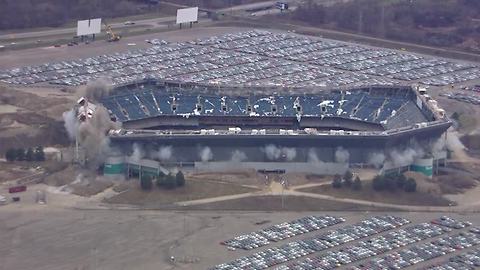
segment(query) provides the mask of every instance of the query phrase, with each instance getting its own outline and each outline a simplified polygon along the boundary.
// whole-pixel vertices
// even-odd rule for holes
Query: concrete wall
[[[348,168],[348,164],[313,162],[309,163],[293,162],[289,163],[279,162],[195,162],[194,168],[199,171],[214,171],[218,172],[231,170],[234,169],[244,169],[267,170],[284,170],[288,173],[298,172],[303,173],[322,174],[326,175],[343,174]]]

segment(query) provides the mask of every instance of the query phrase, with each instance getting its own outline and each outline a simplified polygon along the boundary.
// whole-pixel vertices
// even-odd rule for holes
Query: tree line
[[[175,175],[170,173],[166,175],[161,173],[157,176],[154,176],[146,174],[142,175],[140,179],[140,186],[142,190],[151,190],[153,187],[154,181],[158,188],[167,189],[174,189],[178,187],[182,187],[185,186],[186,181],[183,173],[180,171],[175,174]]]
[[[349,31],[405,41],[421,43],[438,46],[449,46],[463,42],[467,36],[478,36],[480,32],[480,27],[472,22],[471,18],[478,18],[480,14],[480,0],[453,0],[449,1],[427,0],[403,1],[371,0],[359,0],[342,3],[326,7],[309,0],[307,4],[299,7],[293,14],[293,18],[314,25],[320,25]],[[440,28],[438,27],[453,28],[442,31],[436,31],[428,28]]]
[[[416,181],[412,178],[407,178],[402,174],[393,174],[391,175],[377,175],[373,178],[372,183],[372,188],[376,191],[389,191],[393,192],[397,190],[402,190],[406,192],[415,192],[417,187]],[[352,171],[346,171],[344,175],[334,175],[332,182],[332,187],[338,189],[343,187],[350,188],[354,190],[358,190],[362,189],[362,184],[358,174],[354,179]]]
[[[332,186],[335,188],[339,188],[344,187],[351,188],[354,190],[359,190],[362,188],[362,184],[360,179],[358,175],[354,178],[353,179],[353,174],[351,171],[347,170],[343,176],[342,176],[338,174],[334,175],[333,181],[332,182]]]
[[[402,174],[397,175],[379,175],[375,176],[372,182],[372,186],[374,190],[379,191],[384,191],[382,190],[391,191],[402,190],[406,192],[415,192],[417,187],[416,181],[412,178],[407,178]]]
[[[5,158],[8,162],[19,161],[45,161],[45,154],[42,146],[38,146],[35,148],[26,148],[28,149],[20,148],[11,148],[6,151]]]
[[[140,1],[118,0],[19,0],[2,0],[0,6],[0,29],[16,29],[36,27],[57,27],[69,22],[72,22],[80,19],[97,18],[107,18],[118,17],[137,14],[145,12],[137,2]]]

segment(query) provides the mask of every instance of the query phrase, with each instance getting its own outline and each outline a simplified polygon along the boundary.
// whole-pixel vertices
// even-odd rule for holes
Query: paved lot
[[[324,232],[344,227],[382,213],[356,212],[352,213],[346,212],[263,213],[241,212],[226,213],[220,212],[170,212],[125,210],[121,211],[105,210],[53,210],[39,206],[34,209],[16,210],[12,209],[0,211],[0,258],[2,262],[0,269],[142,269],[207,269],[215,265],[236,259],[265,249],[279,246],[289,242],[311,237]],[[284,240],[254,250],[228,250],[221,242],[234,236],[255,231],[275,224],[294,220],[309,215],[328,215],[346,218],[346,222]],[[442,215],[434,213],[395,213],[396,216],[409,218],[413,225],[436,218]],[[480,225],[480,215],[474,214],[467,216],[452,214],[453,218],[466,219]],[[169,259],[172,255],[176,257],[176,262],[172,263]],[[348,243],[356,244],[359,240]]]
[[[279,32],[271,32],[263,30],[250,30],[200,38],[189,36],[189,41],[179,42],[168,42],[163,39],[152,38],[148,40],[151,46],[144,41],[134,50],[113,53],[60,62],[50,62],[39,65],[1,71],[0,80],[7,83],[26,85],[43,83],[76,86],[84,84],[93,79],[101,77],[111,77],[114,84],[123,84],[149,78],[214,85],[266,86],[301,87],[325,87],[358,86],[374,84],[383,84],[420,83],[433,86],[442,86],[480,79],[480,68],[476,63],[461,62],[393,50],[357,45],[350,43],[297,35],[293,33]]]

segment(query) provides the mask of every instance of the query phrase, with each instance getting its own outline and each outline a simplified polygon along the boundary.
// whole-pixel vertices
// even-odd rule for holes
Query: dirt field
[[[452,203],[449,200],[445,199],[440,196],[428,193],[419,192],[409,193],[399,190],[393,192],[385,191],[377,192],[372,189],[370,181],[364,181],[361,190],[357,191],[344,187],[337,189],[333,188],[331,185],[327,185],[297,190],[299,191],[320,194],[326,194],[337,197],[344,198],[360,199],[369,201],[395,204],[429,206],[447,206]]]
[[[55,145],[60,146],[68,144],[68,140],[61,121],[62,113],[67,110],[73,101],[66,95],[48,95],[42,96],[9,87],[4,87],[0,86],[0,105],[4,108],[15,108],[17,111],[6,110],[0,111],[0,153],[4,153],[8,148],[15,147],[34,147],[40,145]]]

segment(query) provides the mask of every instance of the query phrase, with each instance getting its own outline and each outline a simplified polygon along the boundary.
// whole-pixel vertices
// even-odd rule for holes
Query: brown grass
[[[438,182],[442,193],[445,194],[457,194],[462,192],[468,189],[472,188],[476,186],[477,182],[473,179],[464,175],[450,175],[446,176],[438,176],[437,179]]]
[[[361,190],[357,191],[350,188],[344,187],[337,189],[333,188],[331,185],[319,186],[310,188],[300,189],[299,191],[311,193],[331,195],[335,197],[356,199],[377,202],[395,204],[410,205],[433,206],[447,206],[452,202],[440,196],[432,194],[419,192],[412,193],[408,193],[401,190],[397,190],[393,192],[385,191],[375,191],[371,186],[371,181],[365,181]]]
[[[170,204],[176,202],[192,200],[244,193],[246,193],[256,190],[254,189],[233,184],[214,182],[206,182],[187,180],[186,186],[170,190],[161,189],[155,186],[151,191],[142,191],[137,182],[133,182],[128,190],[124,192],[105,200],[106,203],[140,205],[150,207],[160,206]],[[121,189],[125,190],[123,186]]]
[[[94,181],[85,185],[75,184],[69,186],[73,189],[72,193],[76,195],[85,196],[87,197],[95,195],[107,189],[113,185],[113,183],[109,182],[104,182]]]
[[[282,206],[282,198],[279,196],[256,196],[252,197],[244,198],[226,201],[190,206],[189,209],[196,210],[234,210],[245,211],[390,211],[399,211],[390,209],[359,205],[355,204],[331,201],[301,196],[285,196],[283,207]]]

